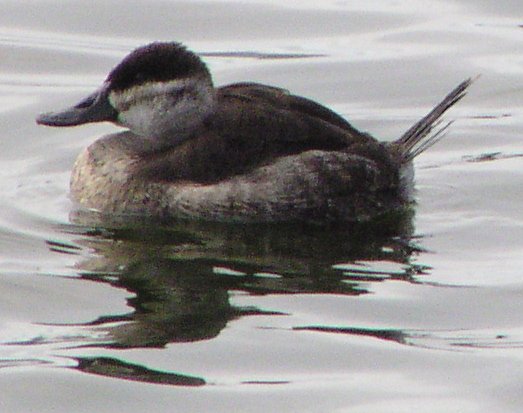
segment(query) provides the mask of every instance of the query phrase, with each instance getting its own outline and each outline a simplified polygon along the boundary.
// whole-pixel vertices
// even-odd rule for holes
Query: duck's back
[[[349,123],[349,122],[332,110],[314,101],[300,96],[294,95],[285,89],[252,82],[243,82],[224,86],[218,89],[219,96],[223,99],[239,99],[256,104],[267,104],[278,110],[283,110],[291,112],[296,116],[301,117],[308,117],[322,121],[345,130],[355,137],[362,134]]]
[[[383,145],[367,134],[359,132],[341,117],[328,109],[307,99],[288,94],[285,90],[252,83],[246,83],[232,85],[218,89],[217,107],[213,115],[207,119],[199,130],[195,130],[194,136],[183,143],[168,150],[144,154],[137,173],[152,181],[175,182],[183,180],[204,184],[217,183],[225,179],[250,172],[261,166],[270,164],[280,157],[295,155],[311,150],[338,151],[347,151],[364,156],[369,156],[377,162],[391,162]]]

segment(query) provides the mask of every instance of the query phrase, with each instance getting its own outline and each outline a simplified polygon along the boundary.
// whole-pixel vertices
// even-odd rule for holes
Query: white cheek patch
[[[119,113],[118,120],[121,125],[129,127],[132,131],[139,135],[147,136],[151,126],[152,117],[154,113],[153,108],[147,105],[142,105],[136,106],[131,106],[128,110]]]
[[[214,106],[214,91],[210,84],[201,79],[186,78],[164,82],[152,82],[132,87],[122,91],[111,91],[108,97],[110,103],[118,111],[118,123],[127,127],[135,133],[148,138],[164,137],[185,131],[201,121],[203,116],[207,114]]]
[[[132,131],[140,135],[147,136],[151,134],[151,130],[157,127],[159,119],[163,113],[176,103],[170,97],[173,91],[179,91],[182,86],[177,82],[168,82],[162,83],[156,82],[154,83],[148,83],[117,92],[114,91],[109,94],[109,101],[118,113],[118,121],[121,125],[129,127]]]

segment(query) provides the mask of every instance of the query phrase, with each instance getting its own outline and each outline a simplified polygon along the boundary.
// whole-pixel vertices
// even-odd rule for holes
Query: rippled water
[[[2,129],[0,160],[0,379],[2,412],[229,411],[260,412],[411,412],[519,412],[523,403],[523,215],[523,156],[522,18],[520,1],[288,1],[283,5],[275,1],[115,1],[63,2],[51,1],[0,1],[0,122]],[[375,226],[324,228],[237,226],[192,224],[110,223],[95,227],[69,215],[68,176],[76,155],[98,136],[116,129],[108,124],[61,130],[35,126],[36,113],[69,105],[98,85],[111,67],[133,47],[158,39],[180,40],[203,55],[219,84],[250,79],[285,87],[329,105],[362,129],[386,140],[396,138],[462,79],[480,74],[469,95],[448,116],[456,120],[448,137],[417,160],[417,214],[404,217],[385,235]]]

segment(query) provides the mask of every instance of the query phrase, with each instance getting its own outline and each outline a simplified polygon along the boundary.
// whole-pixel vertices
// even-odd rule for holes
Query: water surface
[[[0,237],[0,405],[2,412],[227,411],[264,412],[387,412],[391,411],[458,412],[518,412],[523,402],[523,284],[521,280],[523,235],[522,196],[523,65],[520,1],[413,1],[288,1],[283,5],[275,1],[115,1],[67,2],[51,1],[0,1],[0,123],[2,127]],[[388,141],[399,136],[462,79],[480,74],[469,95],[447,116],[455,121],[447,138],[416,160],[418,204],[414,214],[401,217],[384,234],[380,225],[324,228],[110,222],[95,226],[86,217],[70,215],[74,207],[68,197],[69,174],[76,155],[99,136],[117,129],[109,124],[67,129],[36,127],[35,114],[69,105],[95,88],[130,49],[153,40],[178,40],[202,54],[219,84],[248,79],[280,86],[324,103],[341,113],[356,126]]]

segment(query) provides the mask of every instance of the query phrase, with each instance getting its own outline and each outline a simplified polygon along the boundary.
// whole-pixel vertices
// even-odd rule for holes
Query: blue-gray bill
[[[117,112],[110,104],[107,97],[107,93],[105,88],[101,88],[81,101],[76,105],[58,112],[52,112],[40,114],[36,120],[37,124],[59,127],[63,127],[79,125],[89,123],[107,121],[115,121],[117,116]]]

